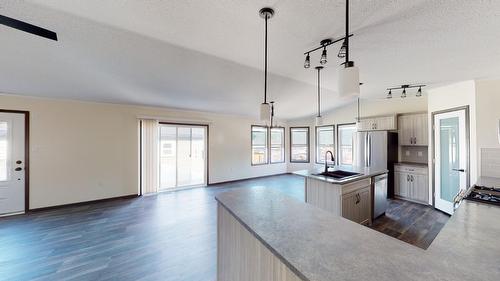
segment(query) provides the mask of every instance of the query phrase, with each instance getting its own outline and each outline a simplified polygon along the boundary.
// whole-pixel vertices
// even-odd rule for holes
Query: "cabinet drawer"
[[[395,165],[394,167],[394,171],[397,172],[403,172],[417,174],[422,174],[427,175],[428,173],[428,167],[417,166],[407,165]]]

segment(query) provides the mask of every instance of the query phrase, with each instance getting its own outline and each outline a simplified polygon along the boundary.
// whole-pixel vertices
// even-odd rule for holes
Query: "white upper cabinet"
[[[361,118],[359,122],[357,124],[357,130],[360,131],[369,131],[392,130],[397,130],[397,120],[396,116],[392,115],[391,116],[369,117],[365,118]]]
[[[419,113],[421,114],[402,115],[398,117],[398,123],[399,131],[398,129],[399,141],[399,145],[408,146],[428,146],[428,121],[426,113]]]

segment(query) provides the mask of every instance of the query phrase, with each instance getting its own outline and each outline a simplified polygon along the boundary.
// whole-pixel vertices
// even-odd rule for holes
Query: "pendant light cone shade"
[[[269,103],[262,103],[260,106],[260,120],[263,121],[269,121],[271,117],[271,108]]]
[[[353,65],[349,67],[341,67],[339,70],[339,79],[338,83],[339,87],[338,89],[340,97],[348,97],[359,96],[360,92],[359,77],[359,69]]]
[[[316,116],[315,118],[315,122],[316,126],[320,126],[323,125],[323,120],[322,116]]]

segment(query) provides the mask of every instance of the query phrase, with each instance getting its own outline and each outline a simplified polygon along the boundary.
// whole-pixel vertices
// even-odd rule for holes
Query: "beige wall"
[[[252,118],[206,113],[147,107],[24,97],[5,95],[0,95],[0,109],[27,110],[31,112],[30,129],[31,136],[30,181],[30,208],[37,208],[85,201],[134,194],[138,193],[138,116],[155,116],[167,121],[191,122],[209,123],[209,179],[211,183],[286,172],[286,164],[278,164],[259,166],[251,166],[250,143],[250,125],[259,123]]]
[[[360,116],[363,117],[385,115],[403,113],[427,111],[427,97],[425,94],[421,97],[410,97],[403,99],[394,94],[392,99],[386,99],[360,100]],[[325,125],[330,124],[354,123],[357,116],[357,102],[353,102],[347,105],[322,114],[324,123]],[[311,160],[311,164],[306,164],[288,163],[288,171],[290,172],[298,170],[320,167],[314,163],[315,161],[315,122],[314,118],[304,118],[306,119],[295,120],[287,122],[289,126],[310,126]]]
[[[477,116],[476,120],[477,128],[477,147],[478,163],[481,163],[481,154],[480,152],[482,148],[500,148],[499,132],[500,120],[500,80],[483,80],[479,81],[476,81],[476,96]],[[478,165],[478,174],[481,175],[481,165]]]

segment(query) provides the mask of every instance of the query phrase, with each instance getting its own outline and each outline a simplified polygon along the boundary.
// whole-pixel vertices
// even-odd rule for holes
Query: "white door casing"
[[[25,115],[21,113],[12,113],[0,112],[0,215],[8,215],[12,214],[23,213],[25,209],[25,129]]]

